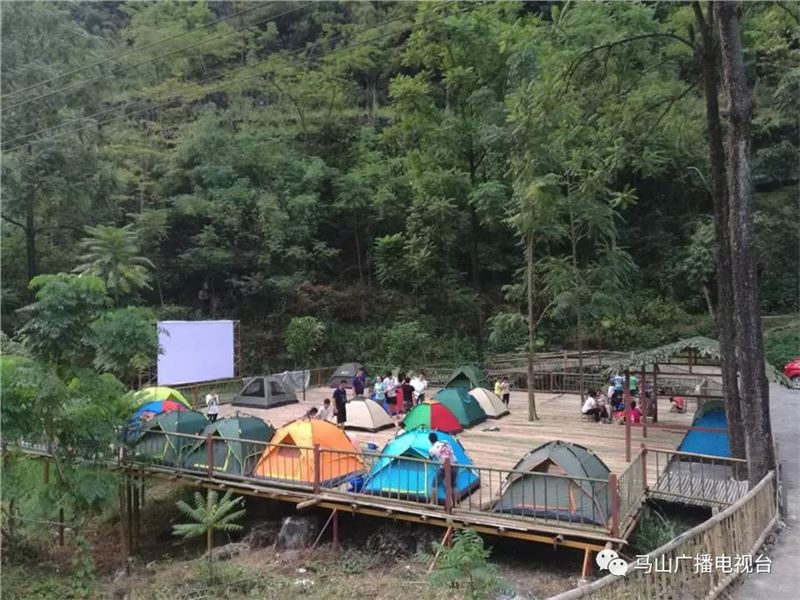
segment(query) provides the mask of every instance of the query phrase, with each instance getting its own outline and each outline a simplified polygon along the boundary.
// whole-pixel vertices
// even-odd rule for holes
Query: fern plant
[[[179,511],[192,520],[192,522],[173,525],[173,533],[187,539],[199,537],[205,535],[207,543],[207,556],[209,577],[213,579],[213,562],[212,558],[213,542],[213,531],[233,532],[242,530],[242,526],[236,523],[247,511],[242,508],[237,510],[243,502],[243,497],[232,497],[230,490],[219,500],[217,491],[209,490],[205,498],[198,492],[194,493],[194,507],[182,500],[175,503]]]
[[[441,554],[430,577],[431,584],[435,587],[442,587],[458,590],[463,593],[463,597],[473,600],[484,600],[501,591],[506,587],[497,567],[488,561],[491,551],[485,548],[483,539],[473,530],[465,529],[454,533],[452,547],[440,549]]]

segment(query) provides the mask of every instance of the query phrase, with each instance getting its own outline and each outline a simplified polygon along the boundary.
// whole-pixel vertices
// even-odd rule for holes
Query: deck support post
[[[582,567],[581,578],[584,580],[588,580],[588,578],[591,573],[591,555],[592,553],[590,548],[586,547],[584,551],[584,555]]]
[[[127,517],[128,547],[131,554],[135,553],[135,541],[134,530],[135,526],[134,519],[134,490],[132,482],[130,478],[126,476],[126,505]]]
[[[129,553],[130,555],[128,532],[126,491],[127,487],[125,480],[118,485],[119,511],[120,536],[122,551],[122,556],[124,563],[126,575],[130,575],[129,562]]]
[[[642,420],[642,437],[647,439],[647,421],[650,408],[646,390],[646,369],[644,364],[641,365],[641,380],[639,384],[641,407],[641,411],[643,415]]]
[[[619,489],[617,477],[616,473],[610,473],[608,477],[608,483],[611,501],[611,515],[610,532],[611,536],[615,538],[619,536]]]
[[[132,527],[133,543],[132,545],[133,551],[138,553],[139,549],[140,521],[140,495],[138,487],[140,479],[135,475],[132,480],[131,490],[132,494],[131,502],[132,504]]]
[[[625,432],[625,458],[626,462],[631,462],[631,411],[630,376],[630,372],[627,368],[624,373],[624,382],[623,399],[625,407],[624,410]]]
[[[657,376],[659,368],[658,363],[655,363],[653,367],[653,422],[656,423],[658,422],[658,389]]]
[[[334,509],[331,516],[332,520],[332,546],[335,551],[338,551],[340,547],[339,540],[339,530],[338,509]]]

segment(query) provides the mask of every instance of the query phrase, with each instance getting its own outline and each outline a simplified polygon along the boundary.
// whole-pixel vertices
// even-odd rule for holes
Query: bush
[[[795,357],[800,355],[800,319],[782,326],[776,327],[769,330],[765,333],[764,348],[766,360],[777,369],[782,370],[785,364]]]
[[[463,592],[463,597],[473,600],[483,600],[502,591],[506,587],[497,567],[488,561],[491,550],[485,549],[483,540],[474,530],[466,529],[454,533],[452,547],[440,547],[441,552],[429,580],[433,586],[458,590]]]
[[[665,517],[661,512],[652,507],[650,514],[642,519],[634,537],[634,545],[641,553],[645,554],[651,552],[667,543],[676,537],[681,532],[679,527],[674,523]]]

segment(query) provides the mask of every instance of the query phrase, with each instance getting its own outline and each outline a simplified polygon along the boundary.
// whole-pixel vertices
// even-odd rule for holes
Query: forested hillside
[[[4,333],[13,334],[27,322],[33,276],[77,270],[102,275],[113,305],[150,307],[159,318],[241,318],[247,373],[289,367],[283,341],[285,326],[295,316],[314,315],[327,325],[318,363],[385,360],[387,349],[400,344],[429,364],[477,357],[484,352],[513,350],[527,343],[525,252],[533,256],[538,343],[544,348],[583,345],[621,348],[660,343],[688,333],[712,333],[717,294],[704,104],[695,15],[689,3],[498,2],[494,3],[320,2],[110,2],[2,4],[2,311]],[[755,88],[754,151],[755,217],[763,315],[800,311],[799,169],[800,17],[796,3],[741,4],[747,66]]]

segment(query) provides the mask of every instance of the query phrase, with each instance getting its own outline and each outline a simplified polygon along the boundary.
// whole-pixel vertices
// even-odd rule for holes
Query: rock
[[[213,560],[229,560],[231,558],[249,550],[250,547],[247,543],[241,542],[230,543],[212,550],[212,556]]]
[[[274,521],[269,521],[254,526],[243,540],[246,543],[253,549],[271,546],[274,544],[278,536],[280,528],[280,524]]]
[[[420,552],[431,553],[433,542],[441,540],[429,530],[417,528],[401,524],[385,523],[380,525],[367,539],[365,545],[366,550],[370,553],[388,556],[410,556]]]
[[[277,537],[275,544],[275,549],[302,549],[311,546],[318,535],[321,527],[320,519],[313,516],[289,516],[284,519]]]

